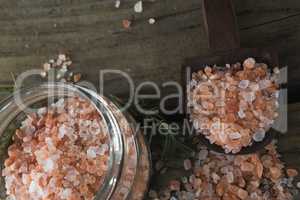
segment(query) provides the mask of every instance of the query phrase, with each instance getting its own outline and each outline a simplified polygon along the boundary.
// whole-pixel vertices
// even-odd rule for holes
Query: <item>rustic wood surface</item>
[[[40,64],[57,54],[61,50],[71,50],[76,70],[84,72],[85,78],[98,85],[99,70],[108,68],[122,70],[128,73],[137,84],[143,81],[153,81],[160,84],[167,80],[180,81],[181,65],[185,58],[210,54],[211,52],[208,48],[208,41],[205,31],[200,0],[160,0],[145,2],[143,14],[134,13],[133,6],[136,0],[123,0],[119,9],[115,9],[113,0],[51,0],[47,1],[39,0],[0,0],[0,98],[6,96],[10,90],[9,86],[13,85],[11,73],[16,76],[27,69],[38,68]],[[299,56],[300,48],[300,1],[294,0],[269,0],[265,1],[257,0],[234,0],[242,47],[262,47],[271,46],[278,50],[280,64],[289,66],[289,98],[291,102],[299,101],[300,97],[297,90],[300,89],[300,60]],[[281,139],[279,145],[285,161],[300,170],[300,162],[299,158],[300,148],[299,124],[300,104],[291,104],[289,112],[289,133]],[[127,93],[127,84],[120,84],[119,77],[111,76],[107,78],[106,88],[111,93],[123,95]],[[135,19],[131,29],[125,30],[122,26],[122,19]],[[155,17],[157,21],[153,26],[147,22],[150,17]]]
[[[49,1],[35,0],[28,1],[22,0],[0,0],[0,84],[12,84],[10,72],[16,75],[27,69],[37,68],[40,64],[56,54],[60,50],[68,49],[73,53],[76,69],[84,71],[89,80],[98,85],[99,70],[107,68],[123,70],[131,75],[136,83],[147,80],[161,83],[167,80],[180,81],[180,66],[184,58],[197,56],[209,53],[208,40],[205,33],[200,0],[157,0],[153,2],[145,2],[144,11],[141,15],[134,13],[133,6],[136,0],[124,0],[118,10],[114,6],[114,1],[108,0],[53,0]],[[242,47],[257,47],[272,46],[278,49],[280,64],[289,66],[289,78],[290,94],[297,90],[300,83],[297,79],[300,69],[300,60],[297,56],[300,48],[300,2],[296,0],[275,0],[271,1],[249,0],[242,1],[234,0],[239,27]],[[111,92],[122,94],[127,93],[127,84],[119,84],[118,77],[112,76],[108,77],[109,85],[105,86]],[[130,30],[124,30],[122,26],[122,20],[135,18],[134,23]],[[150,26],[147,19],[151,17],[155,17],[158,22]],[[296,99],[296,95],[289,99]]]

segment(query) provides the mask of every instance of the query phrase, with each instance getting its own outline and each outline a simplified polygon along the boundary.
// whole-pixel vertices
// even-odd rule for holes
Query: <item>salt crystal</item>
[[[65,125],[63,125],[59,127],[58,136],[59,139],[62,139],[66,134],[66,129]]]
[[[60,193],[59,195],[61,199],[69,199],[72,193],[72,189],[68,188],[67,189],[63,189]]]
[[[58,57],[58,59],[62,61],[66,61],[66,55],[64,54],[59,54]]]
[[[46,137],[48,138],[45,138],[45,141],[50,152],[51,151],[55,151],[56,149],[56,148],[51,138],[50,137]]]
[[[260,89],[258,84],[256,83],[251,83],[249,87],[250,87],[250,89],[254,92],[258,91]]]
[[[246,89],[249,85],[250,81],[249,83],[249,80],[241,80],[239,83],[238,87],[242,89]]]
[[[45,172],[50,172],[54,170],[55,166],[55,164],[53,160],[52,159],[48,159],[44,161],[43,162],[43,166],[42,166]]]
[[[45,78],[47,76],[47,72],[43,71],[40,73],[41,77]]]
[[[252,103],[255,99],[256,98],[255,93],[251,92],[248,92],[243,95],[243,96],[246,101]]]
[[[245,68],[250,69],[254,68],[255,66],[256,61],[255,60],[254,58],[248,58],[244,61],[243,65]]]
[[[98,151],[97,150],[97,154],[101,155],[101,156],[105,155],[105,151],[106,153],[109,149],[109,146],[106,144],[102,144]]]
[[[241,138],[241,134],[238,132],[233,132],[229,134],[229,138],[232,140],[240,139]]]
[[[273,72],[276,74],[280,74],[280,69],[278,67],[274,67],[276,68],[273,68]]]
[[[297,183],[297,188],[299,188],[300,190],[300,182]]]
[[[258,83],[261,90],[263,90],[271,86],[271,84],[272,84],[270,80],[264,79],[265,80],[260,80]]]
[[[97,150],[97,147],[89,147],[88,151],[87,149],[87,154],[88,158],[92,158],[90,159],[95,158],[97,157],[97,152],[96,154]]]
[[[64,105],[64,99],[62,98],[60,99],[55,103],[51,105],[54,107],[63,107]]]
[[[142,13],[143,11],[143,5],[142,1],[138,1],[135,5],[134,7],[134,11],[137,13]]]
[[[151,18],[148,20],[149,24],[155,24],[156,22],[157,21],[153,18]]]
[[[48,72],[51,68],[51,64],[47,63],[46,62],[43,66],[45,72]]]
[[[226,176],[228,183],[233,183],[234,181],[234,176],[232,172],[228,172]]]
[[[25,185],[31,184],[30,183],[31,180],[30,175],[23,173],[22,176],[22,183]]]
[[[121,1],[120,0],[116,0],[115,3],[115,7],[118,8],[120,7],[121,3]]]
[[[30,193],[38,198],[43,197],[44,193],[43,189],[42,189],[36,181],[32,181],[29,187],[29,191],[28,189],[29,193]]]
[[[67,66],[64,64],[63,64],[62,68],[59,70],[63,73],[66,73],[68,70]]]
[[[43,108],[39,108],[37,111],[37,113],[40,117],[46,114],[47,112],[47,108],[45,107],[41,107]]]
[[[214,172],[213,171],[212,175],[211,175],[214,183],[218,183],[219,179],[220,181],[220,176],[218,175]]]
[[[258,129],[254,135],[253,136],[253,140],[257,142],[259,142],[263,141],[263,140],[265,137],[265,133],[264,129]]]
[[[198,121],[194,120],[193,123],[193,125],[195,129],[199,129],[200,128],[199,123]]]
[[[241,108],[238,112],[238,116],[242,119],[246,117],[246,115],[242,109]]]

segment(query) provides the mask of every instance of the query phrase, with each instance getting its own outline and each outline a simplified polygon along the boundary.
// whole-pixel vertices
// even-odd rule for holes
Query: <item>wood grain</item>
[[[240,47],[240,42],[237,24],[235,12],[232,0],[221,0],[223,1],[215,0],[202,0],[203,16],[205,23],[205,27],[208,37],[210,48],[214,50],[230,50],[235,49]]]
[[[24,1],[13,0],[9,1],[1,0],[0,13],[0,84],[11,84],[10,71],[16,75],[28,69],[35,68],[52,56],[56,55],[59,50],[68,49],[72,51],[76,70],[84,71],[89,81],[98,85],[99,70],[107,68],[120,69],[130,74],[136,83],[148,80],[160,84],[167,80],[180,81],[180,69],[184,58],[208,54],[208,39],[205,33],[204,24],[202,17],[201,1],[197,0],[184,1],[180,0],[163,0],[152,3],[146,2],[144,8],[145,12],[137,15],[133,10],[134,0],[123,1],[120,9],[114,8],[114,2],[107,0],[58,0],[44,1],[40,0]],[[275,46],[279,51],[281,64],[290,66],[289,86],[292,90],[300,85],[297,75],[299,71],[300,60],[297,55],[300,44],[299,20],[300,2],[295,0],[275,0],[271,2],[267,1],[251,0],[242,1],[234,0],[241,37],[242,47],[254,47]],[[126,94],[128,90],[127,84],[118,84],[115,77],[107,77],[107,90],[117,94]],[[124,30],[121,23],[124,18],[134,19],[133,27],[129,30]],[[157,19],[156,25],[149,25],[147,21],[151,16]]]

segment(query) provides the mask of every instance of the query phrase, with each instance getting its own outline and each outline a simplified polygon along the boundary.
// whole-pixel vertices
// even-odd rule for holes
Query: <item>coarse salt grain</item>
[[[238,132],[234,132],[229,134],[229,138],[233,140],[236,140],[241,138],[241,134]]]
[[[278,115],[276,111],[278,107],[278,98],[279,86],[275,81],[279,78],[270,73],[266,64],[258,63],[253,58],[249,58],[244,61],[242,69],[240,63],[233,64],[231,68],[228,64],[226,69],[220,70],[215,66],[212,67],[208,66],[201,70],[192,74],[192,79],[190,83],[193,86],[187,88],[189,94],[188,105],[191,109],[191,120],[196,131],[202,134],[212,143],[222,146],[226,153],[238,153],[244,147],[251,145],[253,141],[259,141],[264,139],[264,135],[254,133],[258,128],[262,128],[267,131],[271,126]],[[222,122],[222,128],[216,128],[214,118],[219,118]],[[239,132],[239,134],[229,134],[233,132]]]
[[[148,21],[150,25],[151,23],[151,25],[156,23],[156,20],[154,18],[150,18]]]
[[[138,1],[134,6],[134,11],[137,13],[142,13],[143,11],[143,2],[142,1]]]
[[[265,130],[261,129],[259,129],[253,136],[254,141],[259,142],[263,141],[263,140],[265,137]]]
[[[250,81],[249,83],[249,80],[242,80],[240,81],[238,86],[240,87],[238,88],[245,89],[249,86]]]
[[[91,111],[88,102],[74,98],[68,98],[67,101],[61,99],[52,105],[49,110],[44,108],[38,110],[36,115],[30,116],[22,122],[22,129],[16,130],[16,144],[12,144],[9,148],[8,154],[9,158],[5,161],[5,167],[2,173],[5,177],[5,185],[7,192],[8,198],[12,198],[21,199],[20,194],[28,199],[44,199],[51,196],[51,199],[70,199],[74,191],[80,191],[77,196],[82,199],[92,200],[97,192],[107,168],[108,153],[109,147],[107,143],[108,138],[106,133],[97,134],[89,133],[89,140],[86,141],[78,137],[80,131],[79,121],[83,121],[87,129],[89,130],[93,120],[99,127],[102,123],[96,109]],[[84,120],[78,117],[83,109],[92,114],[89,120]],[[79,109],[73,110],[76,115],[70,115],[70,110],[64,109],[67,103]],[[79,176],[86,176],[85,170],[87,170],[90,181],[80,182]],[[81,149],[88,149],[88,155],[84,155]],[[91,188],[86,185],[91,184],[95,185],[97,179],[96,187]],[[88,167],[85,162],[87,158],[90,158]],[[40,125],[35,129],[35,125],[39,121]],[[24,137],[23,134],[29,134],[29,128],[32,133]],[[64,114],[63,121],[58,120]],[[88,189],[84,191],[79,189],[83,187]],[[64,185],[57,185],[60,181]],[[59,121],[58,124],[52,122]],[[71,182],[67,184],[66,180]],[[14,187],[18,184],[18,188]],[[105,131],[106,129],[100,130]]]
[[[88,158],[96,158],[97,156],[97,147],[89,147],[88,151],[87,149],[87,154]]]
[[[120,0],[116,0],[115,3],[115,7],[118,8],[120,7],[121,3],[121,1]]]

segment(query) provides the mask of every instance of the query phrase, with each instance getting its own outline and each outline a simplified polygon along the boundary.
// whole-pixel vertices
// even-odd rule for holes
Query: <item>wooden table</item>
[[[167,80],[180,81],[181,64],[185,58],[209,54],[208,41],[205,33],[200,0],[167,0],[145,1],[143,14],[134,13],[133,6],[137,0],[123,0],[119,9],[115,8],[113,0],[53,0],[49,1],[39,0],[0,0],[0,88],[13,85],[10,73],[17,75],[28,69],[39,68],[40,64],[57,54],[61,50],[68,50],[72,52],[75,69],[84,73],[86,79],[98,85],[99,75],[99,69],[117,69],[125,71],[132,77],[136,84],[146,80],[161,84]],[[298,92],[300,88],[300,60],[299,56],[300,48],[300,0],[274,0],[270,1],[252,0],[234,0],[238,21],[241,39],[241,47],[258,47],[271,46],[276,48],[279,53],[280,64],[289,66],[289,101],[295,103],[290,106],[289,119],[289,133],[280,140],[280,149],[283,153],[283,159],[290,165],[300,168],[300,160],[298,159],[300,151],[300,127],[298,129],[300,108]],[[127,84],[120,84],[118,77],[113,76],[106,78],[106,88],[111,93],[125,96],[128,91]],[[133,25],[128,31],[122,27],[122,19],[133,19]],[[150,17],[156,18],[156,23],[151,25],[147,22]],[[7,96],[7,90],[0,89],[0,96]]]
[[[53,0],[49,1],[35,0],[28,1],[24,0],[0,0],[0,85],[12,84],[11,72],[16,75],[27,69],[38,68],[40,64],[57,54],[59,50],[66,49],[72,51],[76,69],[85,73],[87,79],[98,85],[99,70],[107,68],[114,69],[119,69],[129,73],[136,83],[149,80],[160,84],[167,80],[180,81],[180,68],[184,58],[207,54],[209,53],[208,43],[203,24],[201,5],[201,0],[157,0],[152,3],[147,1],[144,6],[144,12],[140,14],[134,13],[133,6],[136,0],[123,0],[119,9],[115,9],[113,0]],[[272,46],[278,49],[281,65],[289,65],[289,78],[290,94],[296,94],[300,83],[297,79],[300,72],[300,60],[298,56],[300,48],[300,2],[296,0],[275,0],[271,1],[249,0],[242,1],[234,0],[236,9],[241,38],[241,47],[255,47]],[[119,84],[116,77],[107,78],[109,82],[108,90],[117,94],[127,94],[127,84]],[[131,30],[125,30],[122,26],[122,19],[135,19]],[[153,25],[148,24],[149,17],[156,17],[157,23]],[[290,95],[290,100],[298,99],[296,95]]]

